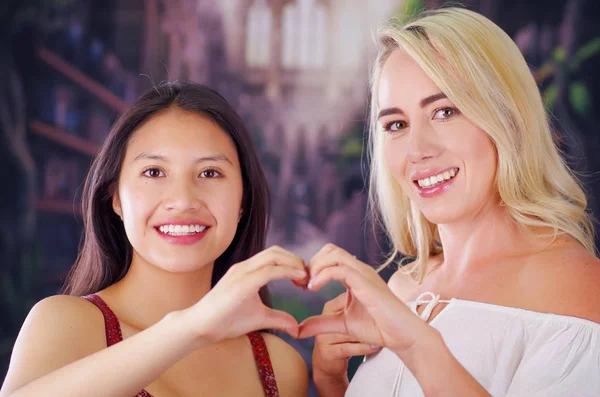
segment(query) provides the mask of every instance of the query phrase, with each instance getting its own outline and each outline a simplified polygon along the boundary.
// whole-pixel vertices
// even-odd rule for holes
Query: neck
[[[438,224],[439,233],[443,248],[443,262],[444,272],[460,278],[467,272],[477,271],[481,266],[497,263],[503,259],[519,256],[541,248],[547,239],[538,239],[535,235],[527,233],[520,229],[509,215],[507,209],[495,202],[483,209],[473,218],[466,221],[449,224]]]
[[[105,290],[106,295],[113,296],[116,302],[124,302],[120,305],[122,318],[137,329],[144,329],[158,322],[166,315],[171,312],[185,309],[193,305],[203,298],[211,288],[212,271],[214,264],[204,266],[194,272],[178,273],[169,272],[147,263],[135,253],[134,254],[130,268],[125,277],[121,280]]]

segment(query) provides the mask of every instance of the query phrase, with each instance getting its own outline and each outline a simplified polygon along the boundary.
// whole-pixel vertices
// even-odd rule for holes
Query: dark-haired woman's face
[[[123,220],[127,236],[133,248],[133,261],[141,261],[171,272],[191,272],[210,265],[229,247],[235,235],[240,216],[243,186],[238,156],[234,144],[227,134],[211,118],[195,113],[172,108],[154,116],[134,132],[128,144],[120,175],[117,191],[113,199],[113,207]]]

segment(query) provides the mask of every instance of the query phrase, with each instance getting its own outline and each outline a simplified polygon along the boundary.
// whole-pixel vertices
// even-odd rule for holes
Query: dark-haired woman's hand
[[[287,313],[269,308],[263,304],[259,295],[259,290],[269,282],[278,279],[290,279],[297,285],[306,285],[309,277],[303,261],[295,255],[279,247],[274,246],[259,253],[247,260],[233,265],[221,279],[201,301],[185,311],[194,331],[202,341],[207,341],[211,343],[240,336],[256,330],[265,329],[276,329],[287,333],[294,337],[298,337],[298,324],[294,317]]]
[[[342,334],[347,335],[364,344],[388,348],[400,355],[407,353],[414,347],[416,341],[429,334],[437,332],[421,320],[398,298],[394,295],[385,282],[373,268],[363,263],[339,247],[329,244],[316,254],[309,263],[311,278],[308,290],[317,291],[330,280],[337,280],[343,283],[347,289],[341,309],[333,313],[307,318],[300,326],[299,337],[304,338],[321,334]]]

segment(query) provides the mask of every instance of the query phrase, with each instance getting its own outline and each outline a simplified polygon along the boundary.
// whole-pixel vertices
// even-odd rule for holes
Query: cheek
[[[242,194],[241,181],[239,187],[235,184],[228,184],[225,186],[221,186],[213,191],[210,195],[207,195],[207,203],[213,215],[216,219],[221,228],[228,230],[237,228],[242,198]]]
[[[467,169],[473,176],[473,180],[480,181],[482,188],[489,189],[494,182],[497,170],[497,156],[495,146],[489,137],[482,130],[481,133],[468,140],[469,144],[468,147],[464,147],[462,157],[466,163]]]
[[[397,140],[386,139],[384,153],[385,155],[385,162],[387,167],[396,181],[397,181],[404,187],[408,181],[406,177],[406,160],[405,151]]]
[[[119,188],[120,192],[119,196],[123,213],[124,220],[128,223],[133,223],[129,225],[130,228],[139,220],[146,217],[160,200],[160,192],[152,188],[152,184],[143,182],[141,182],[135,185],[128,184]]]

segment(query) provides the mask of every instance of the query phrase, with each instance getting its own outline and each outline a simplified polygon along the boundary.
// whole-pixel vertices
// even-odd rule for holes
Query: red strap
[[[266,344],[261,333],[257,331],[248,334],[251,343],[254,356],[258,369],[260,379],[265,393],[265,397],[279,397],[279,394],[270,358]],[[102,312],[105,322],[107,346],[111,346],[123,340],[121,329],[117,317],[104,301],[97,294],[92,294],[82,297],[98,307]],[[143,397],[153,397],[143,389],[138,396]]]
[[[117,318],[113,311],[107,305],[99,296],[95,294],[91,294],[83,297],[98,307],[101,311],[104,317],[105,323],[105,328],[107,344],[107,348],[123,340],[121,329]]]
[[[263,337],[259,331],[248,333],[251,344],[261,381],[266,397],[279,397],[279,394],[270,358],[266,344]]]
[[[115,314],[103,300],[97,294],[91,294],[83,297],[83,298],[89,301],[99,308],[103,315],[105,322],[105,328],[107,344],[107,348],[123,340],[122,334],[119,322]],[[142,389],[136,397],[152,397],[149,393]]]

